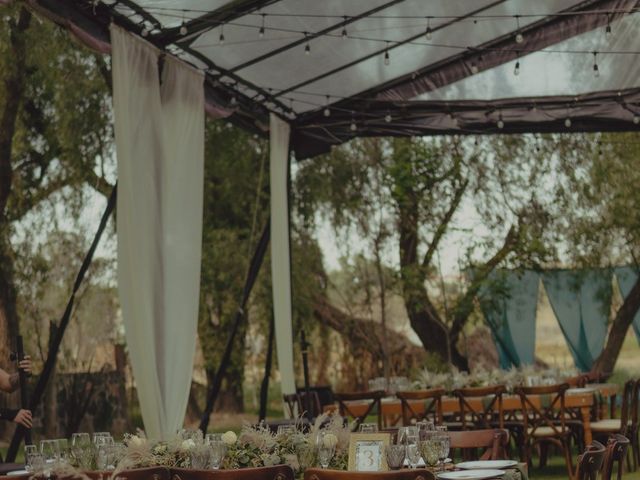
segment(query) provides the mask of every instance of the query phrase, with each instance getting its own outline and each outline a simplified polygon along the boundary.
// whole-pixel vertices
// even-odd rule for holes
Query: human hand
[[[30,375],[32,372],[32,364],[31,359],[29,355],[25,355],[23,359],[23,360],[20,361],[18,365],[19,369],[23,370],[26,374]]]
[[[32,411],[24,409],[20,409],[17,414],[14,418],[13,421],[18,424],[22,425],[29,429],[32,427]]]

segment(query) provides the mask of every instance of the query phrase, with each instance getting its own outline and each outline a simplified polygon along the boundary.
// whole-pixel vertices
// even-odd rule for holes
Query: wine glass
[[[421,454],[424,460],[426,465],[433,467],[437,465],[439,460],[440,454],[440,449],[437,441],[434,435],[430,435],[423,441],[421,441],[419,445]]]
[[[39,455],[38,451],[37,446],[33,445],[25,445],[24,454],[25,452],[25,470],[30,473],[34,471],[34,462],[33,464],[34,455]]]
[[[54,440],[57,444],[58,447],[59,461],[62,464],[67,464],[69,460],[69,452],[68,441],[65,437],[60,439],[56,439]]]
[[[399,445],[389,445],[385,446],[385,453],[387,464],[391,470],[397,470],[401,468],[404,464],[406,454],[406,450],[404,445]]]
[[[334,455],[336,446],[333,435],[329,437],[329,432],[321,431],[317,438],[318,461],[322,469],[327,469]]]
[[[51,469],[58,461],[59,457],[58,444],[56,440],[42,440],[40,443],[40,450],[43,457],[43,461],[45,469],[45,474],[50,477],[51,474]]]
[[[211,468],[215,470],[219,469],[226,454],[227,449],[226,445],[222,440],[220,435],[220,439],[214,438],[208,438],[209,443],[208,444],[210,451],[210,464]]]
[[[210,445],[197,444],[194,448],[191,449],[191,468],[195,469],[202,470],[206,469],[209,465],[210,461],[210,454],[211,450]]]
[[[441,434],[437,436],[439,443],[439,458],[441,469],[444,470],[444,462],[447,458],[449,454],[450,448],[450,438],[448,434]]]
[[[419,448],[419,443],[418,436],[414,434],[407,436],[405,441],[406,453],[406,457],[409,463],[410,468],[415,469],[420,461],[421,455]]]
[[[90,435],[87,433],[73,433],[71,440],[71,453],[76,465],[82,469],[88,469],[91,467],[92,455],[93,455]]]

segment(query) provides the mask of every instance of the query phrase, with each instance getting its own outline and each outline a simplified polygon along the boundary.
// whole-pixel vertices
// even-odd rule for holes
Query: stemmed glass
[[[448,434],[442,433],[436,436],[439,448],[438,450],[439,454],[438,456],[441,469],[444,470],[444,462],[447,458],[449,454],[450,448],[450,438]]]
[[[208,445],[210,450],[209,453],[209,463],[211,468],[215,470],[219,469],[226,454],[227,449],[226,445],[222,439],[222,434],[207,434],[205,438],[205,445]]]
[[[110,466],[110,459],[113,448],[114,441],[110,434],[106,434],[102,434],[96,437],[96,434],[94,434],[94,441],[96,448],[96,468],[99,470],[107,470]]]
[[[403,467],[406,454],[406,449],[404,445],[394,444],[396,445],[389,445],[385,446],[385,453],[387,464],[391,470],[397,470]]]
[[[58,462],[59,456],[58,444],[56,440],[42,440],[40,443],[40,448],[43,459],[45,469],[45,473],[47,476],[51,476],[51,468]]]
[[[328,468],[335,451],[336,446],[333,438],[328,436],[327,432],[322,431],[318,436],[318,443],[317,447],[318,451],[318,460],[322,469]]]
[[[420,451],[424,460],[426,465],[433,467],[437,466],[440,456],[440,447],[437,438],[437,434],[434,432],[429,432],[426,437],[425,440],[420,442]]]
[[[73,433],[71,440],[71,453],[76,465],[82,469],[88,469],[91,467],[92,453],[91,439],[88,433]]]
[[[421,457],[421,453],[419,449],[419,440],[417,434],[411,434],[405,437],[406,456],[409,463],[410,469],[416,469]]]

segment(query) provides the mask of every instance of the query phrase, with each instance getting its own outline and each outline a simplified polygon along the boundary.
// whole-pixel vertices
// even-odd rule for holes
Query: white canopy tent
[[[289,150],[299,158],[317,155],[355,136],[638,130],[640,126],[640,74],[639,0],[546,0],[534,2],[522,0],[355,0],[351,1],[275,0],[108,0],[104,1],[30,0],[32,6],[66,27],[92,47],[107,54],[115,44],[108,31],[112,23],[157,51],[157,59],[174,57],[204,74],[203,110],[215,117],[224,117],[249,130],[271,138],[271,230],[273,290],[279,365],[284,393],[294,392],[287,189]],[[200,248],[199,227],[191,222],[177,244],[165,228],[170,219],[162,208],[176,208],[158,201],[158,210],[148,212],[163,219],[155,228],[160,238],[147,264],[148,305],[165,305],[163,314],[124,312],[130,350],[142,347],[131,333],[143,315],[149,319],[143,328],[162,358],[166,339],[160,341],[152,331],[160,325],[184,339],[184,349],[173,349],[172,363],[179,356],[181,369],[159,368],[168,361],[131,356],[138,383],[143,371],[158,371],[161,402],[143,402],[144,420],[159,415],[154,433],[165,435],[182,416],[187,392],[182,391],[171,400],[161,385],[180,384],[194,354],[186,338],[195,335],[193,300]],[[158,270],[168,275],[184,266],[170,258],[184,254],[183,250],[197,251],[181,274],[193,280],[184,284],[158,283],[151,272]],[[158,193],[156,199],[189,196],[174,189],[175,169],[151,158],[150,166],[158,168],[167,194]],[[162,136],[166,125],[148,136],[169,164],[183,157]],[[175,139],[191,153],[183,161],[196,163],[188,184],[196,182],[202,153],[195,137]],[[148,224],[131,222],[139,241],[131,256],[145,248],[142,238],[149,238]],[[138,119],[139,125],[157,122],[162,108]],[[127,134],[116,124],[117,142]],[[140,200],[132,195],[123,210]],[[197,205],[197,195],[191,195],[188,205]],[[149,84],[158,88],[158,79],[147,78]],[[172,304],[167,296],[180,289]],[[162,105],[165,98],[154,98],[155,105]]]

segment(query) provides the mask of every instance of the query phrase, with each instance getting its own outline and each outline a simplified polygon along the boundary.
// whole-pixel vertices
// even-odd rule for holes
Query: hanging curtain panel
[[[582,371],[589,371],[594,361],[602,351],[607,333],[607,326],[611,302],[611,288],[612,272],[606,268],[595,270],[553,271],[546,272],[542,275],[543,283],[552,308],[567,342],[577,368]]]
[[[532,365],[535,361],[535,337],[539,276],[537,272],[529,271],[511,271],[501,270],[492,273],[480,291],[479,298],[482,312],[492,332],[498,352],[501,368],[507,369],[512,366]]]
[[[280,373],[282,394],[296,393],[295,377],[293,362],[293,345],[292,322],[290,259],[288,183],[290,125],[272,113],[270,119],[270,181],[271,203],[271,260],[273,301],[278,367]]]
[[[203,75],[167,55],[159,71],[159,51],[142,40],[111,25],[115,129],[119,185],[117,209],[118,263],[118,287],[127,340],[146,433],[151,438],[166,438],[182,426],[190,389],[196,340],[201,254],[204,147],[204,102]]]
[[[628,266],[623,267],[616,267],[614,271],[622,297],[625,300],[638,278],[638,269]],[[638,312],[634,318],[632,326],[639,344],[640,342],[640,312]]]

